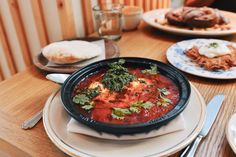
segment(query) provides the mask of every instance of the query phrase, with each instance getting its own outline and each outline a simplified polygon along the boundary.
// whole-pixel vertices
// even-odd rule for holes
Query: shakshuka
[[[77,84],[73,92],[72,97],[73,101],[78,109],[90,116],[90,118],[96,121],[113,124],[131,124],[147,122],[157,118],[161,117],[171,111],[178,102],[179,100],[179,89],[171,79],[159,73],[157,65],[150,65],[150,67],[146,69],[124,67],[125,60],[121,59],[119,61],[109,64],[109,68],[91,75]]]

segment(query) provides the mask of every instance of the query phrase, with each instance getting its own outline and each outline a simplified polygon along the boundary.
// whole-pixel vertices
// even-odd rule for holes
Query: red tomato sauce
[[[172,80],[158,73],[153,75],[147,74],[142,73],[140,69],[135,69],[129,68],[129,72],[135,76],[140,80],[145,80],[145,83],[142,83],[135,79],[135,83],[133,82],[128,83],[120,92],[115,92],[109,91],[106,87],[103,94],[102,92],[97,96],[92,99],[95,105],[93,109],[84,112],[94,120],[105,123],[116,124],[131,124],[147,122],[154,119],[161,117],[171,111],[178,102],[179,100],[179,91],[177,87]],[[112,112],[113,108],[129,108],[131,104],[137,102],[137,101],[150,102],[154,105],[150,109],[140,108],[140,113],[133,113],[129,115],[125,115],[123,119],[117,119],[112,117]],[[103,76],[105,72],[100,72],[91,76],[90,76],[76,86],[73,96],[79,93],[83,89],[87,89],[91,83],[96,82],[101,82]],[[168,99],[172,102],[166,106],[156,105],[161,101],[160,92],[158,89],[162,89],[165,88],[170,94],[163,96]],[[81,110],[81,106],[76,104],[79,110]]]

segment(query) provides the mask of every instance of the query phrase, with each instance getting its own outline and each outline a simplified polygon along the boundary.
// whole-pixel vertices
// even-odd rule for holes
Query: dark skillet
[[[122,58],[116,58],[99,61],[89,65],[73,73],[65,82],[62,87],[61,92],[61,99],[67,112],[75,119],[80,122],[100,132],[106,132],[118,135],[125,134],[130,134],[137,133],[148,132],[154,129],[157,129],[162,126],[168,123],[182,112],[186,106],[188,102],[191,92],[190,85],[188,81],[185,76],[172,66],[163,63],[158,61],[144,58],[126,57],[122,57],[126,61],[124,65],[126,67],[135,67],[143,69],[150,67],[150,65],[156,64],[160,73],[165,76],[169,78],[176,84],[179,89],[180,93],[180,97],[179,101],[174,108],[174,109],[169,112],[165,115],[159,118],[143,123],[123,125],[121,124],[109,124],[96,121],[90,118],[85,112],[78,110],[72,100],[72,95],[75,87],[79,82],[84,80],[84,79],[92,74],[97,72],[103,69],[107,69],[109,63],[116,62]]]

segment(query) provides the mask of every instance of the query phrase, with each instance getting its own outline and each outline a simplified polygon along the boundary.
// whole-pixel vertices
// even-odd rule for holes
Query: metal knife
[[[196,153],[197,148],[201,141],[209,132],[215,120],[220,109],[224,99],[224,95],[223,94],[219,94],[215,96],[214,96],[208,104],[207,107],[206,113],[206,117],[203,128],[202,129],[197,137],[183,152],[180,156],[181,157],[194,157],[195,151]]]

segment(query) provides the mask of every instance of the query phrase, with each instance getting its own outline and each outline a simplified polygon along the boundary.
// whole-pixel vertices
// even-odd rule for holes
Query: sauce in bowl
[[[89,76],[75,86],[72,96],[73,102],[77,109],[81,111],[95,121],[112,124],[134,124],[147,122],[157,118],[161,117],[171,111],[179,101],[179,89],[172,80],[158,72],[158,67],[152,64],[149,69],[133,68],[127,68],[123,66],[124,61],[120,60],[117,62],[110,64],[108,69],[100,71]]]

